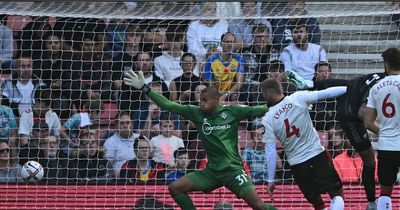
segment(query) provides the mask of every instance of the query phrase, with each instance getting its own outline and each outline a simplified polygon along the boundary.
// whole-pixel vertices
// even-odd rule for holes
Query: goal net
[[[331,78],[350,79],[358,75],[384,71],[381,54],[386,48],[399,46],[400,5],[396,3],[381,1],[373,2],[259,1],[239,2],[181,1],[98,2],[53,1],[33,2],[0,2],[0,59],[2,99],[0,133],[0,177],[2,198],[0,208],[11,209],[45,208],[50,209],[127,209],[165,209],[178,207],[169,194],[168,185],[185,174],[205,168],[207,158],[201,138],[193,124],[178,114],[164,110],[139,91],[130,88],[122,82],[124,73],[130,70],[143,71],[146,84],[172,101],[188,105],[199,105],[199,93],[212,82],[222,92],[221,103],[227,105],[239,104],[252,106],[264,103],[258,84],[266,78],[275,78],[281,81],[288,93],[293,91],[283,77],[284,63],[281,54],[286,47],[300,39],[318,47],[319,55],[311,55],[314,61],[304,60],[294,66],[311,65],[313,77],[318,80]],[[238,125],[238,148],[246,170],[262,199],[281,209],[312,209],[295,183],[281,144],[277,142],[276,190],[272,198],[267,191],[267,171],[260,119],[245,119]],[[310,114],[322,144],[335,160],[335,166],[343,181],[347,209],[364,209],[367,202],[361,179],[362,160],[354,152],[335,118],[336,101],[328,100],[313,105]],[[198,209],[226,208],[251,209],[244,201],[239,199],[225,187],[207,193],[189,193]],[[303,39],[293,35],[294,24],[305,22]],[[392,199],[394,208],[400,208],[399,190],[396,186]],[[41,169],[25,163],[36,160],[43,168],[43,179],[40,174]],[[323,195],[324,201],[329,204],[329,196]],[[319,63],[319,69],[313,67]]]

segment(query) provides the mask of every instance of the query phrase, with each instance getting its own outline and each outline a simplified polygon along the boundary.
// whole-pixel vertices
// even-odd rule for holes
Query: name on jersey
[[[230,124],[220,125],[214,125],[212,126],[211,124],[207,123],[203,123],[202,129],[204,134],[209,135],[212,131],[217,130],[224,130],[232,128]]]
[[[377,94],[379,90],[383,88],[383,87],[390,86],[394,86],[398,88],[399,91],[400,89],[400,83],[397,81],[387,80],[389,81],[385,81],[380,83],[379,82],[374,92],[374,94]]]
[[[274,117],[275,119],[279,119],[280,115],[291,109],[293,107],[292,103],[288,103],[290,104],[286,104],[283,106],[275,113]]]

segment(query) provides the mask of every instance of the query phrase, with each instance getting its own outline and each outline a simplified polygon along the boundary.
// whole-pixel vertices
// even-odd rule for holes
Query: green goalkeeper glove
[[[149,86],[147,86],[144,82],[144,76],[142,71],[139,71],[137,75],[133,70],[131,70],[124,74],[124,83],[129,86],[133,87],[140,90],[146,94],[151,90]]]

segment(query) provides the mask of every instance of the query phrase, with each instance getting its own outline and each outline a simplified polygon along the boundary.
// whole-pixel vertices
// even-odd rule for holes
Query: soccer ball
[[[27,182],[35,183],[39,181],[43,178],[44,174],[44,170],[41,164],[35,161],[27,161],[23,166],[20,173],[21,177]]]

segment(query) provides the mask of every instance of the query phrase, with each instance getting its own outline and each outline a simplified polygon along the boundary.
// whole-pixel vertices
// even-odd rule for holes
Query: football
[[[32,183],[35,183],[39,181],[43,178],[44,172],[44,170],[41,164],[35,161],[27,161],[22,167],[20,174],[24,181]]]

